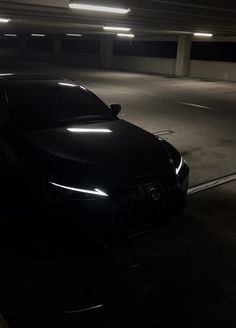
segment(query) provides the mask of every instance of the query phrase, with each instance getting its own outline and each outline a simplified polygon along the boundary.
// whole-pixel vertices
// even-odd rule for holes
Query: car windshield
[[[7,96],[13,119],[20,127],[22,129],[39,129],[62,126],[66,124],[81,124],[107,120],[115,120],[114,116],[110,112],[108,107],[96,96],[85,88],[81,86],[67,86],[51,84],[41,85],[40,86],[32,84],[33,85],[21,86],[11,86],[6,88]]]

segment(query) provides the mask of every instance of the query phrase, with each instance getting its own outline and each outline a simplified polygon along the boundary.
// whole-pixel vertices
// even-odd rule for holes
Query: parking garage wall
[[[151,42],[143,41],[130,42],[124,41],[114,41],[113,64],[113,68],[117,69],[135,71],[139,72],[159,74],[174,75],[175,71],[177,50],[177,42],[173,41],[149,41]],[[204,78],[231,81],[236,81],[236,42],[222,42],[193,41],[191,48],[190,73],[190,77],[197,78]]]
[[[177,41],[137,41],[119,40],[115,40],[113,50],[113,68],[117,69],[134,71],[139,72],[148,73],[169,75],[173,75],[175,71],[175,60],[177,53]]]
[[[22,49],[20,49],[20,43],[18,39],[16,38],[1,38],[0,41],[0,55],[1,57],[10,58],[20,58],[24,56],[25,60],[47,61],[52,61],[52,43],[50,38],[38,39],[37,40],[32,38],[27,39],[25,43],[24,55],[23,56]]]
[[[16,58],[20,57],[19,51],[15,49],[9,48],[0,48],[0,56],[3,57]]]
[[[88,53],[80,53],[68,52],[64,52],[61,57],[61,63],[70,64],[75,65],[80,67],[84,67],[99,68],[100,66],[100,56],[96,54]]]
[[[134,43],[119,41],[115,41],[112,62],[112,69],[124,70],[138,72],[156,74],[171,75],[175,75],[176,55],[176,42],[154,42],[156,43],[138,42]],[[230,81],[236,81],[236,43],[198,42],[193,42],[190,65],[190,77],[197,78],[203,78]],[[101,64],[100,57],[100,42],[93,40],[88,41],[84,40],[74,42],[71,40],[62,41],[62,47],[58,62],[84,67],[98,68]],[[39,39],[27,39],[24,56],[26,60],[49,62],[53,62],[53,44],[51,38]],[[0,38],[0,49],[1,63],[3,64],[5,58],[22,58],[22,52],[19,47],[19,40],[7,38]]]
[[[190,77],[203,78],[215,79],[219,80],[232,81],[236,81],[236,42],[205,42],[203,41],[199,42],[194,41],[196,42],[192,42],[191,51]]]
[[[18,43],[16,39],[0,38],[0,56],[3,57],[11,57],[15,58],[20,56],[18,48]]]
[[[26,47],[25,58],[31,60],[40,61],[44,61],[48,62],[52,61],[52,50],[53,48],[52,39],[48,37],[44,38],[39,38],[31,37],[26,40]]]
[[[77,65],[81,67],[87,67],[96,68],[100,66],[100,42],[99,40],[95,40],[71,39],[64,39],[62,40],[61,49],[61,62],[69,64]]]
[[[223,62],[211,61],[195,60],[191,60],[190,67],[190,77],[197,78],[203,78],[220,80],[229,81],[236,81],[236,63],[232,62]]]
[[[175,71],[175,65],[176,61],[175,59],[165,58],[142,57],[128,56],[113,56],[113,67],[114,69],[134,71],[137,72],[156,74],[170,75],[174,75]]]

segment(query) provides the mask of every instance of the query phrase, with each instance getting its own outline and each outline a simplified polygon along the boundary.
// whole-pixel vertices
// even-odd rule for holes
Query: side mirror
[[[111,104],[110,107],[111,110],[113,115],[116,116],[121,112],[121,105],[119,104]]]

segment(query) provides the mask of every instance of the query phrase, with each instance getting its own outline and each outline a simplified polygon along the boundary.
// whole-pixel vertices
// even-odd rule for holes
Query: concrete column
[[[102,67],[108,69],[112,67],[113,48],[113,36],[107,35],[102,38],[101,43],[100,59],[100,63]]]
[[[61,41],[61,39],[57,37],[56,37],[54,38],[53,39],[53,62],[56,63],[60,63],[62,59]]]
[[[20,57],[24,59],[26,56],[27,48],[26,43],[26,39],[23,35],[22,37],[20,37],[18,45],[19,49],[19,53]]]
[[[191,35],[179,35],[178,42],[178,46],[176,62],[176,68],[175,75],[178,76],[189,76],[190,70],[190,64],[191,44]]]

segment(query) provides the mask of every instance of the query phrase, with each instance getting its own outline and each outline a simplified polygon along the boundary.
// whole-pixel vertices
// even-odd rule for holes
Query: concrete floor
[[[23,313],[33,313],[40,317],[40,311],[46,310],[49,319],[43,323],[45,327],[53,323],[57,313],[102,304],[102,308],[86,313],[65,314],[57,323],[69,327],[89,327],[102,321],[102,327],[136,326],[141,327],[172,327],[173,325],[185,327],[235,327],[236,285],[236,207],[235,203],[236,183],[231,183],[189,197],[188,207],[181,222],[166,227],[160,231],[155,231],[139,240],[96,256],[85,258],[72,257],[68,258],[46,258],[21,255],[5,258],[1,264],[4,268],[1,281],[6,282],[0,288],[4,297],[0,301],[2,311],[12,324],[12,327],[17,327],[13,313],[20,318]],[[236,138],[235,130],[236,100],[235,83],[230,83],[171,78],[158,76],[118,72],[86,70],[73,67],[61,67],[46,65],[25,66],[24,70],[51,72],[75,79],[88,87],[107,103],[116,102],[121,103],[123,107],[121,117],[151,132],[170,130],[175,132],[164,137],[182,152],[191,169],[191,185],[196,185],[235,172],[236,156],[235,152]],[[22,301],[21,297],[23,293],[28,296]],[[61,298],[64,303],[61,309]]]

